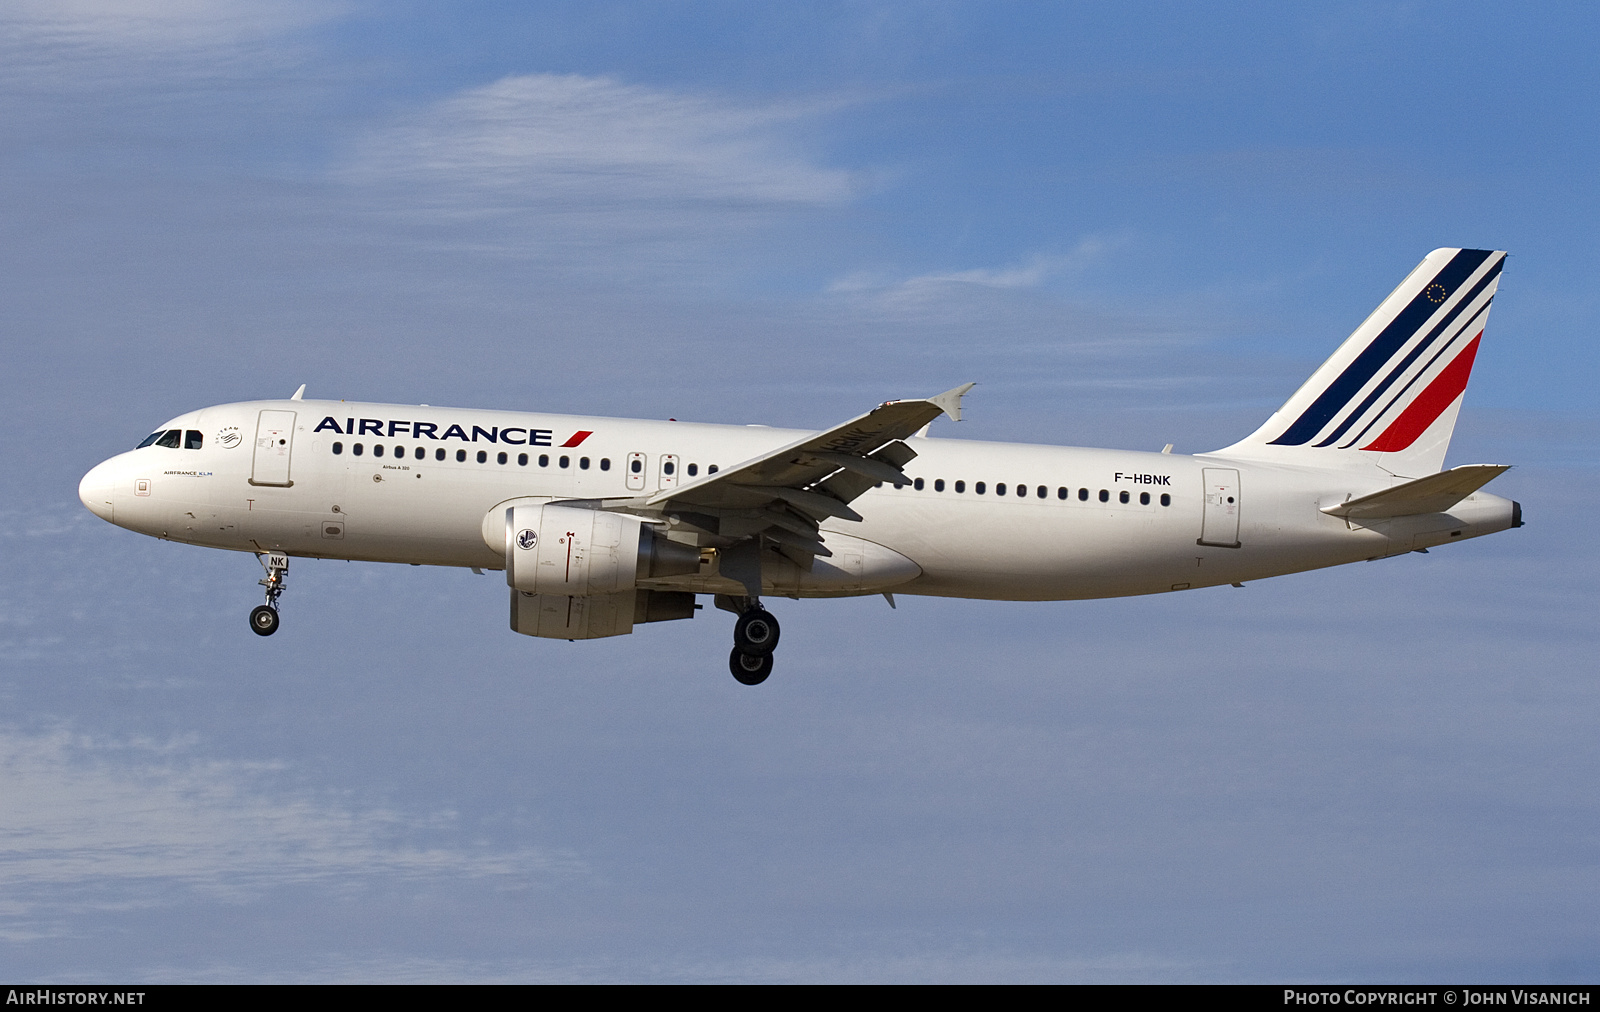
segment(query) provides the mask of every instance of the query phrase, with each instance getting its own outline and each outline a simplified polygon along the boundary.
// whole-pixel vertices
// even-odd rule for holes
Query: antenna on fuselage
[[[293,401],[302,401],[307,385],[303,383],[289,399]]]

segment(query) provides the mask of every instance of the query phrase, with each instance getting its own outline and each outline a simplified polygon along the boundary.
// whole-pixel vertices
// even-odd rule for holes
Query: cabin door
[[[293,483],[290,477],[290,466],[296,411],[264,410],[259,413],[250,485],[290,487]]]
[[[1239,473],[1236,469],[1204,468],[1203,472],[1204,488],[1204,509],[1201,535],[1197,544],[1233,548],[1239,548],[1240,485]]]

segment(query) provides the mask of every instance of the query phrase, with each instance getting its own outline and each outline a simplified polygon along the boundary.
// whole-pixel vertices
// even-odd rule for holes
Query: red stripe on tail
[[[1468,345],[1374,441],[1361,449],[1385,452],[1395,452],[1407,449],[1464,391],[1468,382],[1482,331]]]

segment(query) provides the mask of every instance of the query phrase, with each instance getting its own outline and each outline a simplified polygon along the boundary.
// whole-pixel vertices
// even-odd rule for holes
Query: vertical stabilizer
[[[1505,252],[1447,248],[1433,251],[1265,424],[1247,438],[1216,453],[1222,455],[1276,459],[1320,466],[1372,463],[1400,476],[1422,476],[1441,469],[1503,265]]]

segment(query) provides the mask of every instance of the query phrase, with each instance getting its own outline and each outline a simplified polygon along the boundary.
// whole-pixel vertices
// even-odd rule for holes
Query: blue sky
[[[1335,4],[1318,7],[1145,5],[330,4],[26,0],[0,13],[0,385],[12,410],[0,568],[0,967],[39,980],[1593,980],[1598,963],[1594,543],[1585,509],[1596,493],[1596,15],[1584,5]],[[141,539],[89,516],[75,499],[80,474],[177,412],[309,386],[314,396],[823,427],[879,401],[980,381],[953,436],[1196,451],[1226,444],[1259,424],[1429,249],[1453,244],[1512,251],[1448,463],[1516,463],[1494,488],[1525,503],[1529,527],[1431,554],[1159,599],[1036,605],[943,601],[778,602],[786,633],[778,676],[752,693],[722,670],[727,630],[717,614],[588,645],[525,640],[504,629],[503,584],[464,573],[324,562],[294,567],[280,635],[259,641],[242,618],[257,596],[253,559]]]

